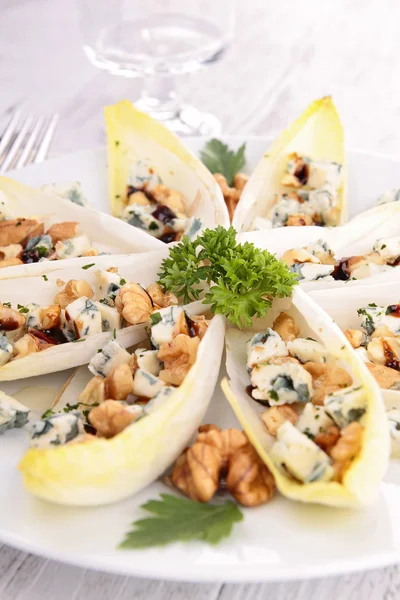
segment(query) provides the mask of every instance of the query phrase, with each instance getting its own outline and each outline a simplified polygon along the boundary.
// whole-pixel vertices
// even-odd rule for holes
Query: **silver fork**
[[[0,139],[0,174],[3,174],[11,168],[20,168],[30,163],[40,163],[46,158],[59,118],[58,113],[47,119],[40,117],[34,119],[31,113],[23,121],[21,118],[21,112],[17,109],[10,119]]]

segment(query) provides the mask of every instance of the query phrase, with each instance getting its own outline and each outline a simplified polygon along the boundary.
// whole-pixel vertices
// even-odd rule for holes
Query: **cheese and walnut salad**
[[[340,222],[339,190],[343,184],[343,165],[332,161],[318,160],[314,161],[311,157],[290,153],[287,158],[286,168],[280,183],[283,191],[276,196],[274,204],[265,218],[261,217],[255,217],[252,229],[271,227],[296,226],[308,226],[312,225],[325,226],[336,225]]]
[[[15,217],[7,206],[7,201],[1,200],[0,205],[0,268],[46,261],[62,260],[72,258],[98,255],[99,251],[92,247],[90,240],[81,230],[79,222],[67,221],[46,225],[46,218],[34,217]]]
[[[173,305],[152,313],[152,325],[149,331],[149,347],[141,347],[131,353],[120,346],[116,340],[111,340],[93,356],[88,367],[93,376],[79,396],[72,410],[54,413],[49,411],[33,424],[30,430],[31,446],[41,448],[75,443],[88,442],[99,437],[111,439],[136,421],[152,413],[165,403],[176,387],[180,386],[196,359],[198,347],[207,330],[209,321],[202,315],[189,317],[182,307]],[[9,398],[8,415],[8,428],[23,426],[27,422],[15,410],[15,401]],[[3,422],[7,416],[7,401],[0,398],[0,412],[3,407]]]
[[[179,241],[185,234],[192,238],[203,226],[199,218],[187,216],[187,201],[182,193],[163,184],[161,179],[155,172],[143,162],[138,164],[130,182],[126,187],[125,195],[123,199],[124,208],[120,218],[128,223],[145,231],[149,234],[166,243]]]
[[[16,361],[33,353],[40,352],[60,344],[82,341],[89,336],[105,332],[115,332],[125,327],[147,322],[154,311],[177,303],[175,296],[168,293],[164,294],[160,286],[155,282],[146,289],[134,282],[128,282],[119,275],[117,268],[112,267],[107,270],[96,270],[96,290],[87,281],[71,279],[67,282],[56,280],[60,290],[55,296],[53,305],[44,306],[34,303],[12,307],[9,303],[0,304],[0,367],[11,361]]]
[[[322,238],[302,248],[292,249],[285,252],[281,258],[298,277],[299,281],[332,281],[336,280],[343,281],[364,279],[390,270],[400,264],[400,236],[377,239],[371,251],[363,255],[340,258],[335,258],[333,251]]]
[[[311,338],[298,337],[300,329],[292,317],[283,311],[273,323],[273,327],[255,335],[247,344],[247,366],[251,382],[247,391],[254,400],[269,407],[261,413],[261,418],[269,434],[277,439],[270,449],[270,456],[279,469],[303,484],[318,481],[342,481],[344,475],[361,450],[363,438],[363,418],[367,410],[366,398],[362,388],[354,384],[352,377],[336,360],[322,344]]]

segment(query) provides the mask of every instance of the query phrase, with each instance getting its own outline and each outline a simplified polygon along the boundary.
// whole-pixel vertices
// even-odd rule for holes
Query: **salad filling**
[[[269,408],[262,411],[260,416],[267,431],[274,439],[270,451],[270,456],[278,468],[291,478],[304,484],[319,481],[333,481],[342,482],[344,475],[361,450],[364,428],[363,424],[367,409],[366,397],[362,389],[321,343],[311,338],[299,337],[299,328],[291,315],[282,312],[269,329],[253,336],[247,343],[247,366],[251,383],[247,389],[248,394],[257,402]]]
[[[151,313],[148,347],[139,347],[131,353],[120,346],[116,340],[111,340],[93,356],[88,366],[93,375],[77,399],[77,403],[73,405],[68,404],[64,409],[56,412],[52,410],[46,412],[31,428],[30,434],[31,446],[41,448],[92,441],[97,438],[113,438],[135,422],[149,415],[168,401],[175,388],[180,386],[196,360],[198,347],[208,328],[209,321],[202,315],[190,317],[181,306],[170,306]]]
[[[320,239],[306,247],[288,250],[282,255],[282,259],[297,276],[300,281],[314,281],[318,280],[329,281],[339,280],[340,281],[359,280],[388,271],[400,264],[400,236],[377,239],[371,252],[362,255],[340,258],[336,258],[333,251],[325,241]]]
[[[115,332],[129,326],[147,322],[155,311],[169,307],[169,312],[178,311],[176,297],[170,293],[165,293],[157,283],[150,284],[147,289],[136,283],[126,281],[118,272],[118,268],[112,267],[107,270],[96,270],[96,289],[92,288],[87,281],[71,279],[66,283],[61,280],[56,281],[61,290],[55,295],[53,304],[44,307],[34,303],[12,307],[10,303],[0,304],[0,367],[11,361],[18,360],[33,353],[40,352],[57,345],[82,341],[90,336],[105,332]]]

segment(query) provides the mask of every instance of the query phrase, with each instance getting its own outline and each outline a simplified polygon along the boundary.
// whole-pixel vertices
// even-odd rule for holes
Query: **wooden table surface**
[[[222,61],[208,70],[181,78],[180,87],[183,99],[216,114],[222,119],[224,134],[275,134],[299,113],[309,101],[323,95],[332,94],[340,110],[347,135],[347,146],[394,155],[399,155],[398,138],[400,131],[400,62],[398,56],[400,4],[398,0],[250,0],[238,0],[239,23],[234,44]],[[102,107],[124,97],[134,101],[141,87],[141,81],[108,76],[98,71],[87,62],[81,50],[78,13],[75,2],[62,0],[0,0],[0,125],[16,107],[38,115],[60,112],[61,120],[52,148],[53,152],[60,153],[104,144]],[[400,571],[398,566],[342,577],[285,583],[240,585],[175,583],[135,579],[98,573],[46,560],[0,545],[0,600],[41,600],[45,598],[60,600],[146,599],[243,600],[270,598],[276,600],[371,599],[388,600],[400,598]]]

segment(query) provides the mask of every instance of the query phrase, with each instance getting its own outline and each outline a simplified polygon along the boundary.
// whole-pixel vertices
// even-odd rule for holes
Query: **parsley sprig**
[[[152,515],[137,521],[133,523],[134,529],[126,534],[125,538],[119,546],[124,549],[136,549],[157,546],[162,546],[175,541],[202,540],[211,544],[216,544],[231,533],[234,523],[243,520],[242,512],[236,504],[231,501],[216,505],[204,504],[185,498],[181,498],[167,494],[161,494],[161,500],[150,500],[140,507]]]
[[[264,317],[271,306],[273,298],[290,296],[293,286],[297,284],[296,277],[285,264],[277,259],[266,250],[260,250],[250,243],[237,244],[233,226],[227,230],[220,226],[213,230],[206,229],[203,234],[194,240],[184,236],[181,242],[169,250],[169,257],[163,260],[159,274],[159,283],[164,289],[173,292],[186,303],[203,298],[203,303],[211,305],[211,310],[216,314],[223,314],[234,324],[240,327],[250,326],[253,317]]]
[[[233,183],[233,177],[245,166],[246,162],[245,154],[246,144],[243,144],[236,152],[232,150],[225,144],[219,140],[214,138],[209,141],[200,152],[200,158],[207,168],[213,173],[220,173],[224,175],[230,187]]]

